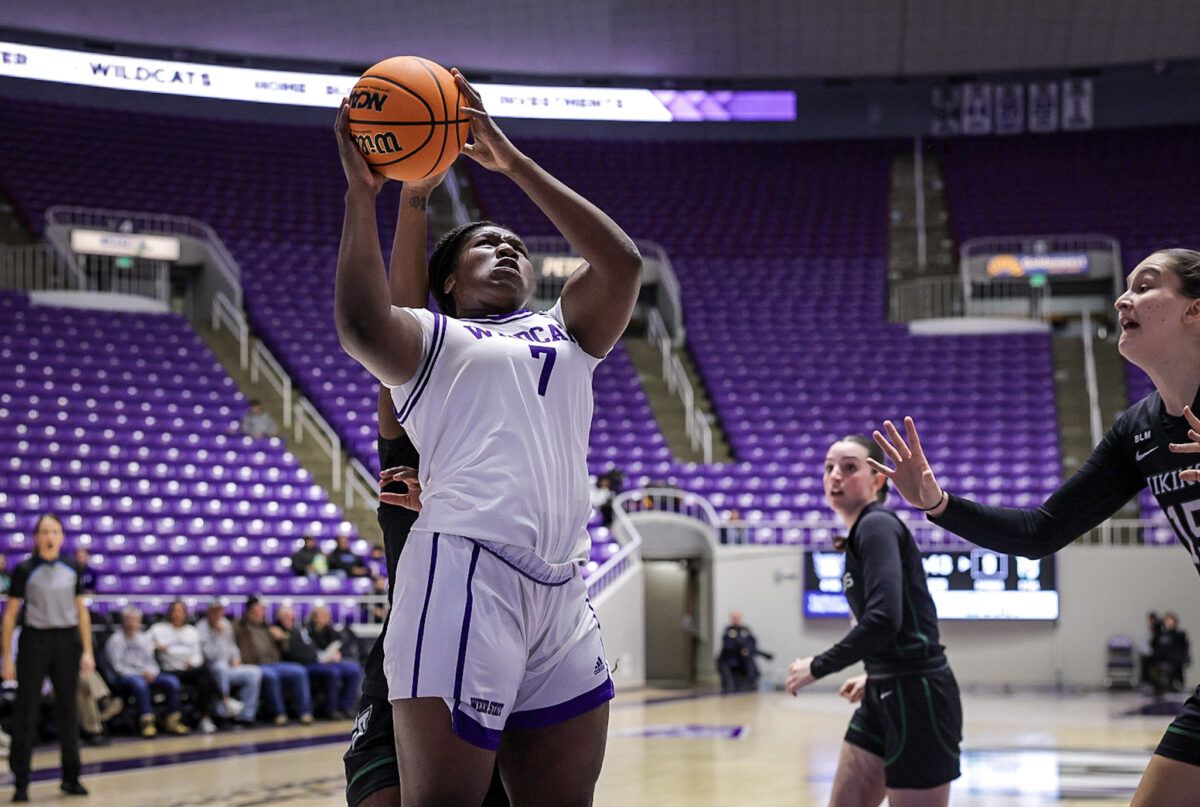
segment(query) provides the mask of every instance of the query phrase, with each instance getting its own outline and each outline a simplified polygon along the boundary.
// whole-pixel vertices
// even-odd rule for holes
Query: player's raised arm
[[[335,321],[340,341],[344,349],[382,382],[389,385],[399,385],[413,376],[420,361],[423,342],[420,326],[414,317],[392,306],[389,301],[391,294],[379,246],[379,237],[375,214],[375,200],[385,180],[371,171],[350,135],[348,124],[348,104],[343,101],[334,127],[340,158],[347,178],[346,207],[335,284]]]
[[[454,75],[468,104],[463,111],[470,116],[473,142],[464,148],[465,153],[484,167],[504,174],[514,181],[545,214],[586,263],[568,281],[562,293],[563,318],[568,328],[584,350],[594,356],[604,356],[621,336],[629,322],[641,283],[642,258],[632,239],[604,212],[551,175],[522,153],[511,143],[483,108],[482,99],[461,73],[455,70]]]
[[[905,417],[906,440],[891,421],[884,422],[884,433],[875,430],[873,437],[893,463],[891,468],[870,459],[866,460],[873,468],[888,477],[898,491],[909,503],[925,512],[938,525],[978,545],[1008,554],[1039,558],[1053,554],[1118,511],[1145,484],[1135,468],[1120,457],[1115,434],[1123,425],[1120,420],[1095,450],[1079,471],[1068,480],[1039,508],[1027,509],[986,506],[948,493],[939,485],[926,457],[913,418]]]

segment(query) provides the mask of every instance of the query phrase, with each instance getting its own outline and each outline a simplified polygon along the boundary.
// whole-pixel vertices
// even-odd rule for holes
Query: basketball
[[[406,181],[420,179],[445,170],[457,157],[468,136],[470,119],[460,113],[460,93],[450,72],[434,62],[416,56],[397,56],[377,63],[364,73],[349,96],[350,108],[349,129],[365,158],[374,171],[395,180]]]

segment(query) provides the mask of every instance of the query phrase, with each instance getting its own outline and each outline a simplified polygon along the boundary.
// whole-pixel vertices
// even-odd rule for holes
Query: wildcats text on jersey
[[[497,332],[481,327],[470,325],[465,325],[467,331],[471,333],[477,340],[493,337],[500,337],[518,339],[543,344],[565,341],[575,343],[575,339],[553,324],[544,327],[536,326],[512,334]]]

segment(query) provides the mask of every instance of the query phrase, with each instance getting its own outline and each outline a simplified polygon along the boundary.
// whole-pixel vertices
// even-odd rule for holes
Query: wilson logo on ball
[[[362,90],[354,90],[349,97],[349,104],[352,109],[372,109],[377,112],[381,112],[388,96],[384,93]]]
[[[390,131],[373,134],[358,134],[354,135],[360,150],[363,154],[388,154],[397,153],[403,150],[396,135]]]

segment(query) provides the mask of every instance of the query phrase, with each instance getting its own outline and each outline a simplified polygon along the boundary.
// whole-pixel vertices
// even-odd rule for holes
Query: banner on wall
[[[1028,131],[1033,132],[1053,132],[1059,129],[1059,86],[1057,82],[1031,82],[1028,86]]]
[[[962,102],[962,91],[960,86],[935,86],[931,94],[931,133],[938,136],[946,136],[957,135],[961,133]]]
[[[70,241],[72,250],[82,254],[107,255],[170,261],[178,261],[181,253],[181,243],[178,237],[130,233],[125,233],[77,228],[71,231]]]
[[[992,278],[1030,277],[1039,275],[1050,276],[1080,276],[1087,275],[1089,270],[1089,256],[1085,253],[1047,253],[1034,255],[1026,254],[1001,254],[990,257],[986,265],[987,275]]]
[[[1087,130],[1093,128],[1094,119],[1093,112],[1093,83],[1091,79],[1070,79],[1062,82],[1061,88],[1062,106],[1062,115],[1061,122],[1063,130]]]
[[[204,98],[299,106],[336,108],[357,82],[354,76],[223,66],[132,57],[0,42],[0,76],[103,88]],[[476,85],[490,113],[497,117],[572,120],[658,122],[701,121],[795,121],[796,99],[794,91],[758,90],[749,91],[665,90],[480,83]]]
[[[993,111],[992,104],[992,94],[993,86],[989,83],[968,83],[962,85],[962,121],[961,130],[963,134],[974,135],[988,134],[992,132]]]
[[[1024,85],[1019,83],[1005,83],[996,85],[994,91],[994,111],[995,133],[1000,134],[1013,134],[1022,133],[1025,129],[1025,118]]]

